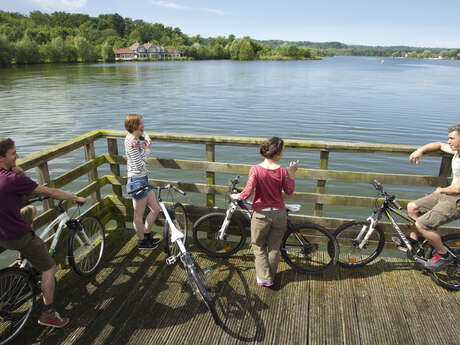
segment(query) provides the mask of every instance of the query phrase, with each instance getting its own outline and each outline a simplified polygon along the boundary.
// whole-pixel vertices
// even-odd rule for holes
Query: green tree
[[[224,59],[226,58],[226,54],[224,49],[222,45],[218,43],[214,45],[213,49],[212,54],[215,59]]]
[[[250,40],[248,39],[244,39],[241,44],[240,47],[238,56],[239,60],[254,60],[256,56],[256,55]]]
[[[97,60],[96,59],[96,55],[94,49],[94,48],[84,37],[78,36],[74,38],[74,46],[76,50],[78,58],[83,62],[88,62]]]
[[[51,23],[51,19],[49,14],[43,13],[39,11],[32,11],[31,13],[30,11],[29,18],[38,26],[49,26]]]
[[[239,58],[240,47],[242,42],[242,39],[235,39],[237,40],[233,40],[231,45],[230,48],[230,55],[231,59],[236,60],[240,59]]]
[[[113,48],[114,47],[107,42],[105,42],[102,46],[101,51],[101,55],[104,62],[111,62],[115,61],[115,56]]]
[[[64,39],[61,37],[54,37],[48,46],[48,57],[51,63],[52,62],[64,62],[67,60],[67,56],[68,54]]]
[[[37,43],[40,44],[50,41],[50,33],[49,29],[45,26],[42,26],[38,27],[28,27],[25,32],[24,34]]]
[[[209,49],[207,45],[205,45],[201,44],[198,49],[197,54],[197,58],[200,59],[208,59],[212,57],[212,54]]]
[[[0,35],[0,66],[6,66],[11,64],[11,61],[13,57],[13,48],[8,39],[6,35]]]
[[[25,36],[22,40],[16,43],[15,49],[15,53],[14,57],[17,64],[26,64],[37,63],[41,62],[39,49],[37,43],[32,40],[29,37]]]
[[[169,36],[167,35],[163,35],[161,39],[160,40],[160,44],[163,46],[170,46],[171,44],[171,40]]]

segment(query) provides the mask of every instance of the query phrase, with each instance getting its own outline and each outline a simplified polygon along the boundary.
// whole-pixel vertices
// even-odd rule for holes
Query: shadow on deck
[[[12,344],[174,344],[317,344],[321,345],[344,344],[434,344],[459,345],[460,293],[447,291],[433,283],[422,270],[413,270],[413,264],[404,259],[384,257],[365,267],[356,269],[344,269],[336,267],[319,275],[311,276],[298,274],[282,261],[274,290],[256,286],[253,256],[248,249],[229,259],[211,260],[198,253],[194,254],[202,267],[215,266],[208,279],[209,284],[226,316],[224,328],[216,326],[205,306],[191,291],[185,280],[185,273],[179,265],[170,267],[165,264],[165,255],[160,248],[153,251],[137,251],[133,230],[127,230],[110,237],[103,267],[95,277],[81,279],[71,270],[61,270],[57,291],[56,302],[58,310],[71,318],[71,323],[67,328],[56,330],[36,325],[41,302],[26,330]]]

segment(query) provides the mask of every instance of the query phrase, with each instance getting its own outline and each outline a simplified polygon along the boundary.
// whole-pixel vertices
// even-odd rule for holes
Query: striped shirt
[[[125,139],[125,151],[127,158],[127,173],[128,177],[142,177],[147,176],[147,168],[146,170],[148,156],[151,150],[145,148],[146,145],[144,141],[136,140],[132,135],[128,134]],[[149,138],[145,133],[144,137]]]

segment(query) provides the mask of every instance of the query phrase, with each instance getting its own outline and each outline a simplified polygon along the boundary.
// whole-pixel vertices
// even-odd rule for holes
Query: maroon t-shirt
[[[285,207],[284,201],[282,197],[282,191],[289,195],[293,193],[295,188],[295,180],[289,177],[287,169],[281,166],[279,168],[272,170],[264,168],[260,164],[258,165],[252,166],[249,172],[247,184],[244,189],[240,194],[240,199],[245,200],[254,193],[254,196],[252,206],[252,210],[255,211],[267,208],[273,208],[284,209]]]
[[[37,188],[38,184],[28,177],[18,173],[0,168],[0,240],[9,240],[18,239],[28,232],[32,230],[30,225],[21,217],[20,212],[23,202],[24,196],[32,193]]]

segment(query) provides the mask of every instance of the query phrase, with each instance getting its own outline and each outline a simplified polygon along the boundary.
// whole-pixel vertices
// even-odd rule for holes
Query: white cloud
[[[152,0],[152,4],[163,7],[173,8],[176,9],[188,9],[189,7],[172,2],[168,1],[156,0]]]
[[[169,1],[161,0],[150,0],[153,5],[170,8],[182,10],[196,10],[220,15],[224,15],[226,13],[223,11],[218,9],[206,8],[199,8],[195,9],[191,7],[173,2]]]
[[[43,10],[48,11],[71,11],[79,9],[85,6],[87,2],[87,0],[31,0],[35,3]]]
[[[220,15],[225,15],[225,12],[221,10],[218,9],[204,8],[199,9],[206,12],[214,13]]]

